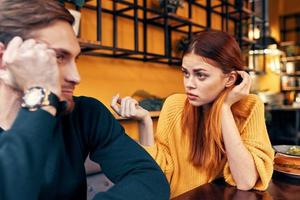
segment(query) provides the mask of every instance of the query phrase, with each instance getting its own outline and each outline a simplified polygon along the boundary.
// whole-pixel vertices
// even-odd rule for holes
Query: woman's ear
[[[234,71],[230,72],[227,76],[227,80],[225,86],[225,87],[229,87],[235,84],[236,80],[237,80],[237,76],[238,76],[237,72]]]
[[[0,44],[0,69],[4,69],[4,67],[2,63],[3,53],[4,55],[5,46],[1,41]]]

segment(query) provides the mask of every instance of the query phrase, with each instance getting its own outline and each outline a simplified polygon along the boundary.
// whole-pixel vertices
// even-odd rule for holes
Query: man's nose
[[[79,84],[80,82],[80,77],[79,72],[77,66],[75,62],[72,62],[67,68],[67,70],[65,74],[65,80],[69,82],[74,82],[72,83]]]

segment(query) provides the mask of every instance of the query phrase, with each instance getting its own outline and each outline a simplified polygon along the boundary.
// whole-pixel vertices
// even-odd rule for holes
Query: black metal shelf
[[[300,60],[300,55],[298,56],[289,56],[282,58],[282,61],[289,62],[299,62]]]
[[[298,72],[291,73],[281,72],[280,75],[283,76],[300,76],[300,71],[296,71]]]
[[[136,0],[127,1],[125,0],[110,0],[111,8],[103,7],[103,0],[97,0],[95,6],[86,3],[82,9],[92,10],[96,12],[97,20],[97,36],[96,41],[88,41],[81,38],[80,42],[82,49],[83,55],[99,56],[137,60],[148,62],[154,62],[172,65],[181,65],[181,58],[173,52],[174,48],[174,44],[172,44],[172,38],[174,34],[180,34],[187,38],[191,38],[192,35],[202,30],[212,30],[212,14],[216,14],[221,17],[222,23],[221,30],[229,32],[229,23],[234,23],[234,28],[233,33],[240,45],[243,51],[245,50],[254,49],[257,41],[247,38],[248,26],[245,31],[244,24],[261,24],[265,25],[265,18],[256,15],[254,11],[255,5],[247,0],[241,0],[231,3],[227,0],[222,0],[214,1],[212,6],[212,0],[206,0],[204,4],[191,0],[186,1],[188,12],[187,16],[180,16],[174,13],[167,12],[166,2],[162,11],[149,7],[147,0],[140,1]],[[133,28],[134,48],[130,49],[118,46],[118,26],[120,18],[132,20],[133,24]],[[153,27],[157,27],[162,29],[164,36],[164,49],[163,53],[157,53],[149,52],[147,40],[148,36],[148,30]],[[112,36],[112,46],[104,45],[103,38],[103,14],[108,14],[112,16],[113,29]],[[201,9],[206,12],[206,23],[200,23],[201,19],[198,20],[192,19],[193,12],[193,8]],[[142,25],[142,35],[139,31]]]
[[[294,73],[280,73],[281,77],[290,77],[288,81],[293,82],[294,86],[284,87],[282,82],[283,82],[282,78],[280,79],[281,85],[281,91],[288,94],[292,93],[296,93],[296,94],[300,92],[300,81],[297,80],[300,78],[299,66],[300,60],[300,13],[292,13],[294,14],[283,15],[285,16],[280,16],[280,27],[281,41],[280,45],[283,52],[285,52],[285,56],[281,57],[281,61],[283,66],[287,66],[287,63],[290,63],[294,65]]]
[[[282,91],[300,91],[300,86],[296,87],[298,86],[293,87],[291,86],[289,87],[284,87],[283,86]]]
[[[287,34],[294,34],[294,41],[300,41],[300,13],[294,13],[292,14],[291,14],[280,16],[280,25],[281,41],[287,41],[292,40],[287,38]]]

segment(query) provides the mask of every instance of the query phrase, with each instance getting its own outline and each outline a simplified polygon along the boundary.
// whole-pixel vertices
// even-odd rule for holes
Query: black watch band
[[[58,111],[60,100],[59,102],[59,98],[54,93],[50,92],[49,91],[48,97],[49,105],[55,107]],[[42,106],[44,106],[43,103]]]

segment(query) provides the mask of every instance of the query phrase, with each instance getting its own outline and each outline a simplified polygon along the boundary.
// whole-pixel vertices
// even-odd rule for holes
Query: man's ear
[[[2,63],[3,53],[4,55],[5,46],[1,41],[0,44],[0,69],[4,69],[4,67]]]
[[[227,76],[227,80],[225,86],[225,87],[229,87],[235,84],[236,80],[237,80],[237,76],[238,76],[237,72],[234,71],[230,72]]]

